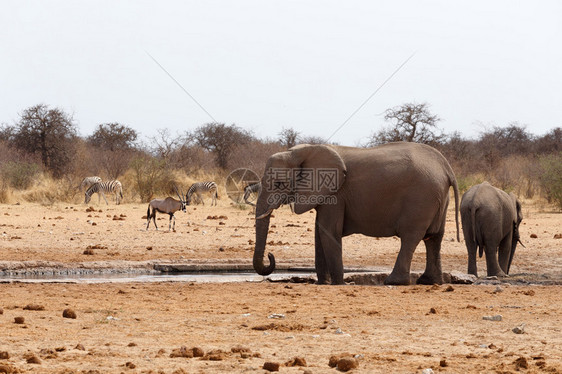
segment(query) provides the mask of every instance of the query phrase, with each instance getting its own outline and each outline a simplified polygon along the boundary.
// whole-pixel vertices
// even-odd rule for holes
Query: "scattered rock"
[[[79,350],[85,351],[85,347],[80,343],[78,343],[74,348],[74,349]]]
[[[10,356],[8,352],[6,351],[0,351],[0,359],[6,360],[10,358]]]
[[[226,357],[226,352],[223,351],[219,349],[218,350],[214,350],[210,351],[203,356],[202,358],[203,360],[216,361],[221,361],[225,359]]]
[[[358,360],[352,357],[344,357],[340,359],[339,359],[336,366],[338,370],[345,372],[358,367]]]
[[[432,307],[431,309],[430,307],[429,314],[437,314],[437,310],[436,309]]]
[[[31,352],[24,354],[23,358],[25,359],[27,363],[34,364],[41,364],[41,361],[39,357],[33,353]]]
[[[555,234],[553,238],[556,239],[562,239],[562,234],[558,233],[560,234]]]
[[[307,367],[307,365],[306,360],[302,357],[296,357],[291,360],[287,361],[285,364],[285,366],[292,367],[298,366],[299,367]]]
[[[135,364],[131,362],[128,362],[124,365],[128,368],[131,369],[135,369],[136,367],[136,365]]]
[[[187,358],[192,358],[194,357],[193,350],[189,349],[186,348],[188,347],[183,346],[182,347],[172,350],[169,357],[172,358],[180,357]]]
[[[500,293],[504,291],[502,287],[498,285],[493,292],[494,293]]]
[[[483,316],[482,318],[483,320],[496,321],[502,321],[502,315],[495,315],[493,316]]]
[[[41,311],[45,310],[45,307],[41,305],[35,304],[28,304],[23,308],[24,310]]]
[[[531,235],[530,233],[530,238],[536,239],[537,238],[538,238],[537,234],[533,233]]]
[[[87,249],[85,249],[83,253],[85,255],[94,255],[94,253],[93,249],[89,248]]]
[[[4,312],[2,308],[0,308],[0,314],[1,316]]]
[[[525,357],[521,356],[518,358],[513,362],[515,366],[516,370],[524,369],[528,369],[528,363]]]
[[[448,365],[447,361],[445,359],[441,359],[443,360],[440,360],[440,367],[447,367]]]
[[[132,342],[127,345],[129,347],[135,347],[138,345],[136,343]]]
[[[194,347],[192,348],[193,356],[196,357],[204,357],[205,354],[203,350],[199,347]]]
[[[20,316],[21,317],[15,317],[14,319],[14,323],[17,324],[24,324],[25,320],[25,318]]]
[[[422,370],[422,374],[434,374],[434,372],[431,368],[427,368]]]
[[[519,292],[521,293],[528,296],[533,296],[535,295],[535,291],[533,290],[525,290],[527,291],[523,291]]]
[[[72,309],[68,308],[64,310],[62,316],[65,318],[76,319],[77,317],[76,312]]]
[[[20,373],[20,370],[17,368],[11,365],[7,364],[0,364],[0,373],[4,374],[11,374]]]
[[[66,351],[66,347],[62,346],[63,347],[56,347],[55,350],[57,352],[62,352]]]
[[[238,345],[231,348],[231,352],[236,353],[243,353],[241,352],[248,353],[252,351],[247,347],[239,345]]]
[[[512,331],[516,334],[524,334],[525,332],[525,323],[523,323],[513,328]]]
[[[42,358],[45,359],[54,359],[58,357],[58,354],[54,349],[48,348],[44,349],[41,349],[39,353]]]
[[[265,362],[263,366],[263,369],[271,372],[275,371],[279,371],[280,364],[276,362]]]
[[[450,285],[446,286],[448,287],[442,292],[450,292],[454,291],[454,287]]]
[[[151,250],[153,250],[153,247],[151,246],[147,246],[146,249],[150,251]]]

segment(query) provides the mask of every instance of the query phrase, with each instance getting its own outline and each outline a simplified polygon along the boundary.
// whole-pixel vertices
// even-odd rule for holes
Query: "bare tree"
[[[96,157],[107,174],[109,178],[116,179],[126,171],[129,165],[130,161],[136,150],[135,145],[138,135],[136,131],[128,126],[117,123],[99,124],[94,133],[88,137],[88,143],[97,148]]]
[[[66,114],[62,109],[57,108],[51,109],[46,104],[39,104],[23,111],[20,119],[13,128],[6,128],[2,131],[3,137],[7,137],[17,149],[30,154],[38,154],[44,167],[52,173],[55,177],[59,178],[69,171],[75,151],[73,142],[76,137],[76,128],[71,115]]]
[[[279,141],[281,145],[288,149],[294,147],[297,143],[298,140],[300,136],[300,133],[292,128],[282,128],[281,132],[279,134]]]
[[[199,127],[194,131],[193,136],[198,145],[214,154],[216,159],[217,166],[223,169],[227,169],[229,157],[235,147],[235,146],[245,144],[254,139],[251,133],[233,124],[229,126],[221,123],[209,123]]]
[[[413,142],[436,145],[444,140],[444,134],[437,127],[437,123],[441,119],[436,115],[432,114],[429,110],[429,104],[425,103],[420,104],[412,103],[408,103],[392,108],[386,110],[384,119],[392,125],[372,135],[372,136],[367,146],[371,146],[398,141]]]

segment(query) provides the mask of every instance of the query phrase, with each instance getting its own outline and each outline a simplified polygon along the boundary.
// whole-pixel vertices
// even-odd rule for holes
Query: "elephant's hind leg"
[[[442,284],[443,282],[441,262],[440,253],[443,236],[443,233],[438,233],[425,238],[424,239],[426,250],[426,268],[424,272],[417,281],[418,284]]]
[[[391,274],[383,281],[387,285],[410,285],[410,267],[414,251],[423,236],[424,235],[411,235],[401,237],[401,247]]]

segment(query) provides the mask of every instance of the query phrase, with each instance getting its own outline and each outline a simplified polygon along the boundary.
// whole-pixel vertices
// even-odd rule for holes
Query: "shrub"
[[[540,161],[541,163],[542,172],[540,176],[540,182],[547,199],[551,203],[555,203],[558,207],[562,209],[562,152],[557,154],[553,154],[542,157]]]
[[[36,163],[19,162],[15,162],[11,161],[5,163],[2,167],[1,172],[1,176],[3,180],[7,182],[9,186],[15,189],[22,190],[30,188],[33,183],[39,172],[39,167]]]

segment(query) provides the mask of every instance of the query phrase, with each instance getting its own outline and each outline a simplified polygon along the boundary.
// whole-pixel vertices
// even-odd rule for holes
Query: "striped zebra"
[[[262,185],[261,187],[261,182],[257,182],[248,185],[244,188],[244,192],[243,199],[245,203],[254,206],[256,205],[253,202],[249,201],[250,195],[251,197],[254,193],[255,195],[257,200],[257,197],[261,191]]]
[[[249,201],[250,195],[251,197],[253,193],[254,194],[258,197],[261,192],[262,187],[261,182],[258,182],[250,184],[244,188],[244,192],[243,199],[245,203],[250,205],[255,206],[255,203]],[[294,213],[294,202],[291,202],[288,204],[292,213]]]
[[[85,177],[82,181],[79,188],[81,189],[79,190],[84,190],[88,188],[92,185],[96,183],[102,182],[102,179],[98,176],[92,176],[90,177]]]
[[[195,194],[195,202],[197,205],[200,201],[205,206],[202,196],[203,193],[208,193],[212,196],[211,206],[217,205],[218,192],[217,191],[217,184],[211,180],[206,182],[197,182],[191,185],[186,194],[186,199],[187,205],[191,205],[192,199],[193,194]]]
[[[123,197],[122,185],[120,181],[116,180],[111,180],[113,181],[95,183],[91,186],[88,189],[85,193],[85,202],[86,204],[90,201],[91,197],[94,193],[97,193],[103,197],[107,205],[109,205],[104,193],[114,193],[116,196],[116,204],[119,205],[120,201]]]

